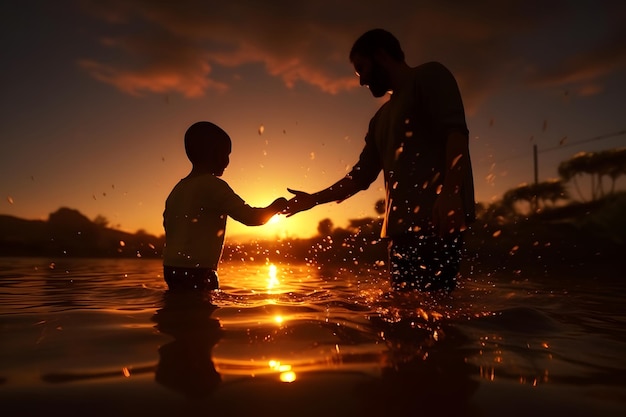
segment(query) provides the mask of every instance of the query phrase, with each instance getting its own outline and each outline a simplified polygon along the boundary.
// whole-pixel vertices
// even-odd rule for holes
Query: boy
[[[184,140],[186,153],[193,166],[189,175],[178,182],[169,195],[166,201],[164,215],[165,242],[164,253],[164,278],[170,290],[185,289],[216,290],[219,286],[216,270],[222,253],[227,216],[249,226],[265,224],[274,215],[286,209],[287,201],[281,197],[265,208],[253,208],[246,204],[220,177],[229,163],[229,155],[231,151],[231,141],[227,133],[213,123],[202,121],[192,125],[185,134]]]

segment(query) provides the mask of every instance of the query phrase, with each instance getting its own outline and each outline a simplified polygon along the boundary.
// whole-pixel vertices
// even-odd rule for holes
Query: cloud
[[[176,91],[190,98],[226,90],[233,78],[224,77],[222,69],[233,70],[248,64],[261,64],[270,75],[280,78],[289,89],[303,82],[328,93],[335,94],[359,86],[346,57],[356,36],[373,27],[384,27],[392,31],[402,42],[409,63],[413,65],[430,60],[439,60],[452,69],[458,80],[470,115],[488,97],[507,83],[523,82],[525,68],[532,67],[537,72],[529,79],[534,85],[545,86],[569,80],[592,85],[616,69],[611,52],[616,46],[607,44],[604,52],[580,51],[579,57],[563,56],[560,66],[547,72],[538,58],[527,52],[532,46],[520,47],[535,32],[557,24],[571,12],[568,2],[533,2],[517,0],[503,3],[495,0],[463,3],[452,1],[415,2],[362,0],[299,2],[280,0],[261,2],[254,0],[219,2],[196,0],[173,2],[141,0],[84,0],[84,8],[99,21],[107,23],[101,44],[108,51],[106,60],[100,54],[80,60],[80,65],[94,77],[129,93]],[[593,64],[587,59],[595,53]]]
[[[155,43],[153,32],[148,40],[144,34],[139,35],[111,38],[105,38],[101,40],[103,46],[120,52],[125,60],[118,60],[107,63],[93,59],[83,59],[78,62],[81,67],[97,80],[110,84],[127,93],[137,95],[146,92],[162,93],[174,91],[190,98],[203,96],[208,90],[223,92],[229,87],[224,83],[211,78],[211,67],[202,50],[166,37],[162,37]]]
[[[528,77],[528,83],[535,87],[553,87],[574,86],[574,91],[578,91],[580,95],[593,95],[604,90],[600,81],[605,79],[614,74],[624,74],[626,70],[626,27],[619,27],[616,31],[610,32],[592,46],[566,58],[555,65],[542,71],[535,69]]]
[[[105,60],[101,58],[83,58],[79,65],[97,79],[115,86],[125,92],[174,90],[190,97],[201,95],[213,90],[223,91],[227,86],[225,81],[212,78],[211,68],[218,65],[229,69],[253,63],[261,63],[270,75],[281,78],[289,88],[300,82],[311,84],[328,93],[335,93],[355,87],[359,84],[347,65],[347,47],[338,39],[332,38],[332,29],[307,22],[308,14],[305,9],[296,7],[290,2],[272,2],[261,5],[257,2],[228,2],[212,5],[205,1],[167,2],[137,1],[85,1],[82,6],[93,16],[109,24],[108,29],[116,34],[107,34],[100,44],[113,53]],[[336,53],[341,46],[341,54]]]

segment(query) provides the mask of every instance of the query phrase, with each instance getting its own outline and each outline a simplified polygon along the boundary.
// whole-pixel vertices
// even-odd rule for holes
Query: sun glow
[[[268,363],[271,370],[274,371],[279,372],[279,378],[282,382],[286,382],[290,383],[296,380],[296,374],[292,370],[291,365],[281,364],[281,361],[271,360]]]
[[[269,274],[268,284],[267,286],[268,290],[274,289],[276,287],[280,284],[279,280],[277,278],[277,268],[274,264],[270,264],[269,267],[268,276]]]
[[[279,377],[282,382],[286,382],[288,383],[293,382],[296,380],[296,376],[295,372],[291,371],[286,371],[288,372],[282,372]]]
[[[271,225],[275,225],[281,222],[281,221],[283,217],[279,214],[275,214],[275,215],[271,217],[267,224]]]

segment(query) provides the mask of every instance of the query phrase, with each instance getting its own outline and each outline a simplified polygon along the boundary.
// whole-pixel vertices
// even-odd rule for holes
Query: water
[[[622,416],[626,411],[626,285],[611,268],[599,272],[527,277],[510,271],[475,269],[452,296],[426,298],[419,294],[401,295],[388,293],[386,276],[383,270],[326,268],[303,265],[224,263],[220,271],[221,291],[212,297],[168,294],[162,278],[159,260],[66,259],[0,258],[0,409],[4,415],[28,416],[52,414],[103,416],[220,415],[323,416],[414,416],[587,415]]]

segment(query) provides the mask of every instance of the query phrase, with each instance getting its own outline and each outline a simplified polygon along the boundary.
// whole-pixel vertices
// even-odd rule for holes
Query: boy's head
[[[205,121],[195,123],[189,127],[185,134],[184,140],[186,153],[188,158],[195,167],[208,169],[213,174],[218,176],[222,175],[229,162],[229,156],[232,147],[231,140],[227,133],[222,129],[213,123]]]

